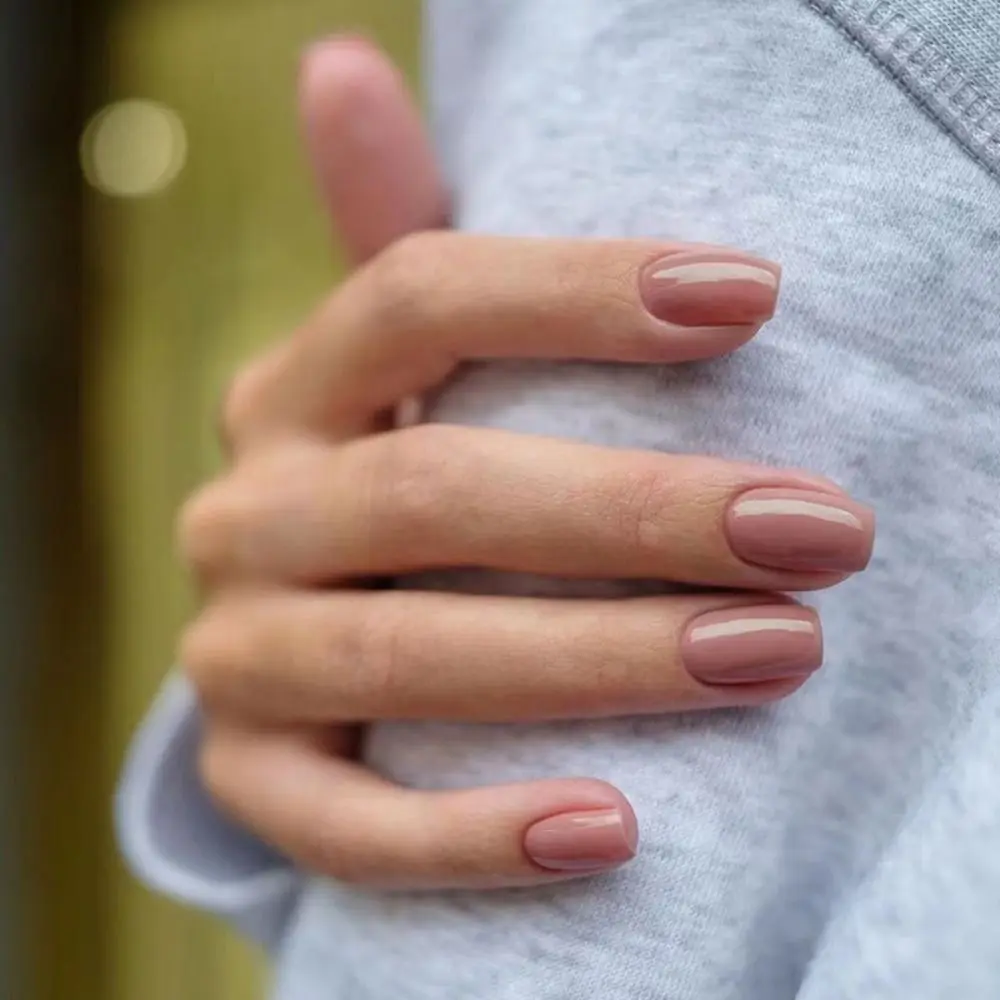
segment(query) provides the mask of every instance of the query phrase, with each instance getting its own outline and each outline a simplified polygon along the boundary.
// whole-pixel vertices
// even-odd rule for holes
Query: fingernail
[[[598,871],[618,866],[632,859],[637,851],[638,833],[634,815],[625,816],[619,809],[606,809],[562,814],[540,821],[529,828],[524,837],[524,850],[536,864],[549,870],[567,872]]]
[[[856,502],[824,492],[768,488],[752,490],[739,496],[726,513],[726,529],[732,549],[740,558],[763,567],[804,571],[856,572],[864,569],[870,561],[874,538],[874,515],[870,508]]]
[[[680,252],[654,261],[645,268],[640,278],[640,292],[646,308],[657,319],[682,327],[718,327],[760,324],[773,317],[780,283],[780,267],[775,263],[741,253],[721,251]]]
[[[681,642],[681,655],[685,667],[693,677],[707,684],[737,684],[770,681],[807,675],[816,670],[822,662],[823,645],[818,616],[809,608],[786,605],[741,607],[703,614],[690,621]]]

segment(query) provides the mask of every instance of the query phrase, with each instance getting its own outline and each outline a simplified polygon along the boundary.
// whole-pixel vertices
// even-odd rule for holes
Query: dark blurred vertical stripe
[[[89,39],[99,37],[101,4],[72,0],[3,0],[0,20],[0,526],[0,996],[28,1000],[99,1000],[101,993],[103,946],[101,839],[106,832],[105,806],[95,799],[101,760],[100,698],[94,548],[84,482],[81,389],[86,356],[85,278],[82,270],[81,183],[76,150],[87,102],[85,60]]]

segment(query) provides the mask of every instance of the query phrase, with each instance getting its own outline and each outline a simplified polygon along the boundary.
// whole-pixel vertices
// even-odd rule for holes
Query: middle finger
[[[257,460],[205,492],[186,512],[183,531],[189,558],[207,574],[315,585],[349,578],[405,574],[429,569],[472,567],[573,578],[657,579],[702,586],[800,591],[827,587],[868,564],[873,540],[873,513],[826,481],[795,472],[709,458],[603,448],[559,439],[431,424],[370,437],[333,450],[308,444]]]

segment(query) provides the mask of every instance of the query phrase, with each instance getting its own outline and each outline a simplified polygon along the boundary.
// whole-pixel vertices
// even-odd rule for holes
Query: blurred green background
[[[336,275],[337,267],[299,149],[294,101],[298,56],[308,40],[348,27],[375,36],[412,74],[416,65],[420,4],[408,0],[124,0],[103,5],[82,4],[49,49],[68,61],[51,93],[66,103],[36,155],[53,157],[51,170],[32,179],[36,196],[62,206],[53,233],[60,267],[44,280],[33,270],[37,301],[59,294],[78,307],[41,311],[40,331],[52,340],[37,380],[47,402],[25,416],[46,456],[33,481],[38,501],[40,629],[29,644],[32,699],[26,779],[18,784],[24,833],[16,871],[27,920],[14,916],[26,939],[15,948],[22,982],[10,995],[31,1000],[241,1000],[264,995],[260,960],[222,928],[143,891],[124,872],[111,843],[110,800],[124,746],[169,666],[179,627],[192,607],[192,594],[172,555],[173,516],[184,495],[215,466],[214,413],[222,387],[240,359],[293,326]]]

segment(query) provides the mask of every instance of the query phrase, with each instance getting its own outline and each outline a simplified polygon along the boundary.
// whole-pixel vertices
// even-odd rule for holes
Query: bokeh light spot
[[[80,149],[82,167],[87,180],[92,186],[110,196],[129,198],[148,196],[164,190],[174,181],[183,168],[187,157],[187,136],[182,120],[176,112],[161,104],[143,100],[125,100],[107,106],[94,115],[84,131]]]

